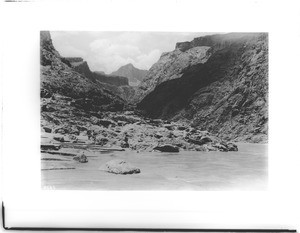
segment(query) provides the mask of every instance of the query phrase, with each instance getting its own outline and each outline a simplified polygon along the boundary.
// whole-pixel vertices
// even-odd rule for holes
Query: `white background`
[[[299,207],[300,194],[299,190],[300,164],[299,108],[300,26],[300,8],[296,1],[238,0],[212,0],[208,1],[192,0],[153,0],[149,1],[133,0],[89,1],[45,1],[17,3],[0,3],[1,25],[1,59],[2,123],[2,142],[1,179],[2,195],[6,208],[6,226],[11,227],[39,226],[44,227],[92,227],[211,228],[274,228],[299,229],[300,222]],[[269,86],[270,90],[269,127],[269,191],[252,192],[244,191],[227,192],[175,191],[164,192],[158,191],[149,192],[89,191],[69,191],[41,190],[40,159],[39,147],[40,143],[39,67],[39,34],[40,30],[148,31],[248,32],[269,32]]]

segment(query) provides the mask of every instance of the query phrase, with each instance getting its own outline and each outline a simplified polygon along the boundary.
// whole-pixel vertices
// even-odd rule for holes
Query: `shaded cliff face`
[[[145,111],[148,116],[155,117],[159,117],[187,122],[204,130],[208,130],[224,139],[228,139],[237,141],[266,142],[267,138],[268,106],[268,41],[267,34],[259,33],[230,33],[232,34],[208,36],[195,39],[191,42],[177,43],[176,48],[177,53],[186,53],[195,47],[209,46],[210,55],[207,61],[186,67],[182,69],[179,78],[165,78],[160,82],[160,77],[153,76],[153,81],[148,77],[152,91],[150,92],[146,89],[147,94],[138,105],[138,108]],[[167,71],[174,68],[171,65],[165,72],[170,74],[173,70]],[[153,66],[156,66],[162,62],[159,62]]]
[[[127,77],[131,86],[137,86],[145,77],[147,73],[147,70],[143,70],[135,68],[131,63],[121,67],[116,71],[111,73],[111,75],[115,75],[120,76]]]
[[[50,98],[54,93],[59,94],[76,99],[86,99],[84,106],[88,109],[101,110],[122,110],[125,102],[119,97],[109,91],[104,89],[97,83],[75,71],[70,65],[70,63],[60,56],[53,46],[50,34],[51,33],[42,31],[40,34],[41,42],[41,96],[43,98]]]
[[[205,63],[211,55],[212,52],[209,46],[198,46],[185,51],[182,51],[178,48],[171,52],[165,53],[162,54],[158,62],[153,65],[148,72],[145,78],[138,87],[135,98],[135,102],[138,102],[144,98],[148,94],[153,91],[156,86],[164,82],[175,79],[181,78],[183,70],[192,65]]]

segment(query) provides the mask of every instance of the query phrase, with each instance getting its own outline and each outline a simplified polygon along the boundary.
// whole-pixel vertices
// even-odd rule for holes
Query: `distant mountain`
[[[142,70],[135,67],[130,63],[121,67],[116,71],[111,73],[111,75],[115,75],[120,76],[127,77],[129,81],[129,84],[133,86],[137,86],[144,78],[146,75],[148,71],[146,70]]]

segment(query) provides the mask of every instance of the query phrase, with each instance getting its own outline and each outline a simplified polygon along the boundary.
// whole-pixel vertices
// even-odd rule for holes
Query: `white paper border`
[[[2,197],[7,208],[7,226],[31,226],[38,223],[44,226],[83,227],[119,227],[232,228],[299,228],[299,172],[300,168],[298,108],[299,92],[299,48],[300,34],[299,5],[297,1],[237,0],[226,1],[218,0],[203,1],[197,0],[169,0],[159,1],[127,0],[87,1],[43,1],[23,3],[1,3],[1,37],[3,90],[3,100]],[[269,190],[261,192],[200,192],[171,191],[163,192],[71,191],[40,191],[40,157],[39,146],[40,142],[39,81],[39,30],[145,31],[254,32],[269,32],[269,40],[270,62],[269,66],[270,98]]]

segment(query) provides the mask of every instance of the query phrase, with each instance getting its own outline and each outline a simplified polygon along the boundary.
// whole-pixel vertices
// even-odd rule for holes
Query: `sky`
[[[81,57],[88,62],[89,67],[93,71],[103,71],[108,74],[129,63],[132,63],[136,68],[148,70],[154,63],[158,61],[162,53],[174,50],[177,42],[190,41],[196,37],[215,33],[175,32],[108,32],[86,31],[51,31],[51,35],[54,46],[61,56],[68,57]]]

